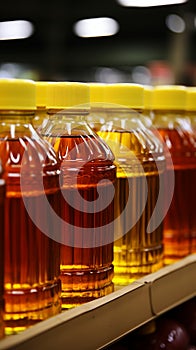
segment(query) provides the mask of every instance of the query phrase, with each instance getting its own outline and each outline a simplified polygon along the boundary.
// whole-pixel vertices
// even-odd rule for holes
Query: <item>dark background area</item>
[[[26,39],[16,40],[0,40],[0,76],[8,75],[28,77],[43,80],[63,80],[117,82],[139,82],[143,79],[145,83],[171,82],[192,85],[196,85],[196,29],[195,25],[196,11],[196,0],[190,0],[184,4],[145,8],[123,7],[118,4],[116,0],[65,0],[43,1],[5,0],[0,2],[0,21],[4,21],[21,19],[31,21],[34,25],[34,32],[32,36]],[[93,17],[111,17],[119,22],[120,30],[116,35],[108,37],[88,38],[78,38],[73,31],[73,25],[78,20]],[[183,18],[187,27],[183,33],[173,33],[166,27],[166,19],[169,14],[177,14]]]

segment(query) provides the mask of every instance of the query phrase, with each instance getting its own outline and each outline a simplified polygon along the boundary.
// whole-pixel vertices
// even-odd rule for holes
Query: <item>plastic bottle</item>
[[[174,192],[171,204],[167,213],[164,219],[164,230],[165,264],[169,264],[177,260],[186,256],[193,251],[195,244],[196,222],[195,210],[196,184],[195,186],[196,170],[196,141],[194,132],[193,132],[190,120],[185,114],[187,91],[184,86],[158,86],[153,89],[153,99],[152,104],[154,116],[153,123],[158,130],[172,158],[173,164],[171,165],[168,164],[168,153],[166,150],[166,155],[167,169],[165,181],[165,196],[167,196],[169,184],[168,177],[172,171],[174,171],[175,181]]]
[[[4,320],[3,322],[4,316],[4,219],[5,199],[5,181],[2,177],[3,170],[1,160],[0,163],[0,339],[3,338],[4,334]]]
[[[196,139],[196,87],[186,87],[187,91],[186,108],[185,107],[186,112],[185,112],[187,117],[189,117],[190,121],[195,137]],[[193,225],[191,235],[191,248],[190,252],[192,253],[196,253],[196,224],[192,222]]]
[[[187,87],[187,93],[186,110],[186,115],[190,118],[192,127],[193,128],[195,133],[196,133],[196,87]]]
[[[61,168],[63,176],[61,188],[62,194],[61,206],[64,223],[61,236],[65,238],[61,246],[61,265],[62,299],[63,308],[70,308],[83,303],[105,295],[113,291],[113,285],[112,281],[113,275],[113,229],[114,209],[112,196],[108,204],[103,209],[103,203],[111,193],[116,176],[116,168],[113,162],[113,155],[108,147],[90,128],[84,119],[89,111],[89,86],[84,83],[61,82],[48,84],[47,104],[49,119],[48,124],[41,130],[42,134],[52,145],[58,154],[61,161]]]
[[[158,198],[159,186],[159,175],[163,172],[165,164],[165,159],[163,153],[162,144],[146,126],[146,119],[141,113],[143,107],[144,92],[143,86],[135,84],[110,84],[106,85],[94,84],[90,84],[91,110],[89,121],[99,135],[103,138],[113,151],[117,168],[117,181],[115,197],[115,232],[114,253],[114,278],[113,280],[115,284],[125,285],[144,275],[155,271],[163,265],[163,257],[162,226],[161,222],[152,232],[147,233],[147,227],[151,218]],[[157,166],[159,163],[160,173]]]
[[[53,148],[38,135],[32,125],[32,121],[35,113],[35,83],[29,80],[11,79],[0,79],[0,155],[4,169],[3,177],[6,182],[5,217],[5,328],[6,334],[12,334],[21,331],[37,322],[47,318],[60,312],[61,308],[60,294],[61,290],[60,273],[60,245],[47,235],[47,231],[55,230],[47,209],[42,203],[45,198],[53,209],[58,212],[60,190],[59,189],[59,163]],[[39,220],[45,229],[44,234],[40,229],[35,220]]]
[[[46,99],[47,87],[49,83],[50,82],[44,81],[37,81],[35,82],[36,86],[36,109],[35,116],[33,120],[33,125],[36,130],[39,131],[40,128],[44,127],[44,124],[48,123],[47,122],[48,117],[46,107]]]

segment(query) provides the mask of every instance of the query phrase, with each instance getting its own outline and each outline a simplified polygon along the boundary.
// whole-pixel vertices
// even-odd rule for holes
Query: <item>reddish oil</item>
[[[0,339],[3,338],[4,334],[4,321],[3,323],[4,315],[4,222],[5,196],[5,181],[2,179],[0,179]]]
[[[63,308],[69,308],[105,295],[113,291],[113,285],[112,281],[113,275],[113,225],[106,227],[106,225],[113,222],[114,214],[113,200],[105,209],[97,211],[95,204],[93,213],[87,212],[85,201],[93,203],[98,197],[99,188],[103,190],[105,195],[109,194],[111,188],[115,180],[116,171],[112,160],[108,160],[103,146],[100,145],[100,140],[95,137],[87,135],[67,135],[60,137],[50,137],[50,141],[62,162],[61,169],[63,174],[62,196],[61,200],[62,218],[72,226],[71,230],[61,233],[64,235],[69,235],[70,239],[69,244],[61,246],[61,270],[62,292],[62,302]],[[77,201],[76,196],[78,191],[84,200],[81,208],[77,209],[73,206]],[[86,228],[92,228],[92,233],[86,243],[85,232]],[[72,199],[72,206],[65,200],[66,196]],[[94,160],[88,160],[89,154],[94,154]],[[74,171],[77,171],[77,181],[74,180]],[[111,180],[110,185],[104,180]],[[98,234],[93,230],[98,227]],[[78,235],[78,229],[83,230]],[[86,160],[84,165],[81,160]],[[107,236],[107,242],[104,240]]]
[[[6,181],[5,224],[5,318],[6,334],[10,334],[17,333],[38,322],[60,312],[61,308],[60,291],[61,293],[61,284],[59,276],[60,272],[60,245],[44,234],[32,221],[25,207],[22,197],[20,183],[20,176],[21,164],[25,146],[28,142],[28,138],[20,138],[10,139],[0,139],[0,152],[5,170],[4,177]],[[45,209],[40,203],[43,196],[46,196],[52,207],[58,212],[59,194],[59,179],[55,168],[50,161],[45,160],[46,165],[43,168],[43,177],[44,191],[39,191],[31,190],[31,182],[27,174],[27,179],[29,186],[29,191],[22,195],[37,215],[41,215],[46,225],[52,225],[51,219],[49,218]],[[36,158],[38,162],[38,154],[45,156],[42,143],[32,139],[28,145],[32,145],[30,149],[32,153],[29,156],[29,170],[36,175]],[[31,176],[32,180],[36,181],[36,176]],[[49,176],[50,171],[57,174]]]
[[[175,182],[174,193],[170,208],[164,220],[164,234],[165,256],[165,263],[169,264],[192,253],[196,253],[196,220],[195,209],[196,187],[196,141],[192,133],[176,129],[161,129],[160,127],[159,132],[167,146],[171,154],[174,167]],[[168,169],[166,173],[166,189],[167,187],[167,176],[172,169]]]

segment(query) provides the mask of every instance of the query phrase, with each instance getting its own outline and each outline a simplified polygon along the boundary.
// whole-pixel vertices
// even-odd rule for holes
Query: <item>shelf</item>
[[[47,320],[41,322],[18,335],[10,336],[0,341],[0,349],[5,350],[23,350],[32,349],[41,350],[45,349],[50,350],[56,349],[61,350],[67,349],[72,350],[78,349],[83,350],[102,348],[142,325],[155,318],[159,315],[189,299],[196,296],[196,254],[187,257],[172,265],[163,268],[156,272],[138,280],[127,286],[119,289],[109,295],[62,313]]]

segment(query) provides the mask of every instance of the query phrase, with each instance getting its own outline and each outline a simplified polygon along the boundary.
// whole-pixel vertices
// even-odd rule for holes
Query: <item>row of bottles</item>
[[[40,82],[0,79],[0,156],[3,168],[2,193],[6,193],[2,199],[1,224],[2,230],[1,259],[0,276],[4,271],[4,277],[0,278],[2,289],[2,310],[5,302],[4,318],[6,334],[16,333],[65,309],[79,305],[112,292],[115,284],[125,285],[142,276],[152,272],[167,264],[196,251],[196,228],[193,210],[194,188],[194,179],[196,168],[196,137],[189,117],[185,111],[187,100],[187,87],[160,87],[145,89],[142,85],[130,84],[92,84],[64,82]],[[194,99],[189,104],[194,105]]]
[[[196,136],[194,126],[194,117],[196,109],[195,99],[196,89],[182,86],[168,86],[146,87],[143,92],[141,86],[121,84],[106,85],[100,84],[90,84],[91,98],[91,113],[88,118],[91,125],[102,138],[107,142],[114,153],[117,166],[117,185],[123,178],[141,181],[142,170],[147,181],[148,194],[146,200],[144,180],[132,193],[137,193],[137,197],[132,197],[131,205],[134,205],[132,224],[131,230],[125,230],[127,234],[114,242],[114,282],[120,284],[126,284],[146,273],[154,271],[163,264],[169,264],[196,251],[195,239],[196,235],[196,224],[194,212],[194,200],[196,193],[195,183],[196,167]],[[123,207],[123,202],[127,201],[128,190],[121,185],[115,204],[116,212],[119,216],[119,206]],[[124,229],[123,225],[127,225],[127,216],[117,226],[118,233]],[[128,163],[131,162],[131,171],[128,176]],[[143,169],[138,171],[138,159]],[[163,253],[162,238],[164,243],[164,260],[162,259]],[[138,219],[137,215],[139,211],[143,214]],[[126,171],[126,176],[122,175],[122,169]],[[132,215],[129,207],[129,220]],[[141,207],[146,202],[143,212]],[[128,147],[133,153],[127,152]],[[163,153],[165,158],[165,166],[164,164]],[[137,225],[133,224],[134,219]],[[120,136],[118,139],[117,132]]]
[[[36,85],[34,81],[0,79],[0,156],[4,170],[3,175],[6,186],[5,204],[3,208],[6,214],[2,217],[1,234],[4,238],[4,245],[2,238],[1,271],[5,275],[1,280],[1,311],[5,303],[4,312],[5,334],[17,333],[36,323],[60,312],[62,308],[69,308],[105,295],[113,291],[113,226],[114,214],[112,193],[116,174],[116,168],[111,150],[90,128],[84,119],[89,111],[89,88],[87,84],[78,83],[50,84],[47,101],[50,118],[40,132],[36,131],[32,123],[36,115]],[[100,202],[104,196],[107,205],[103,209]]]

